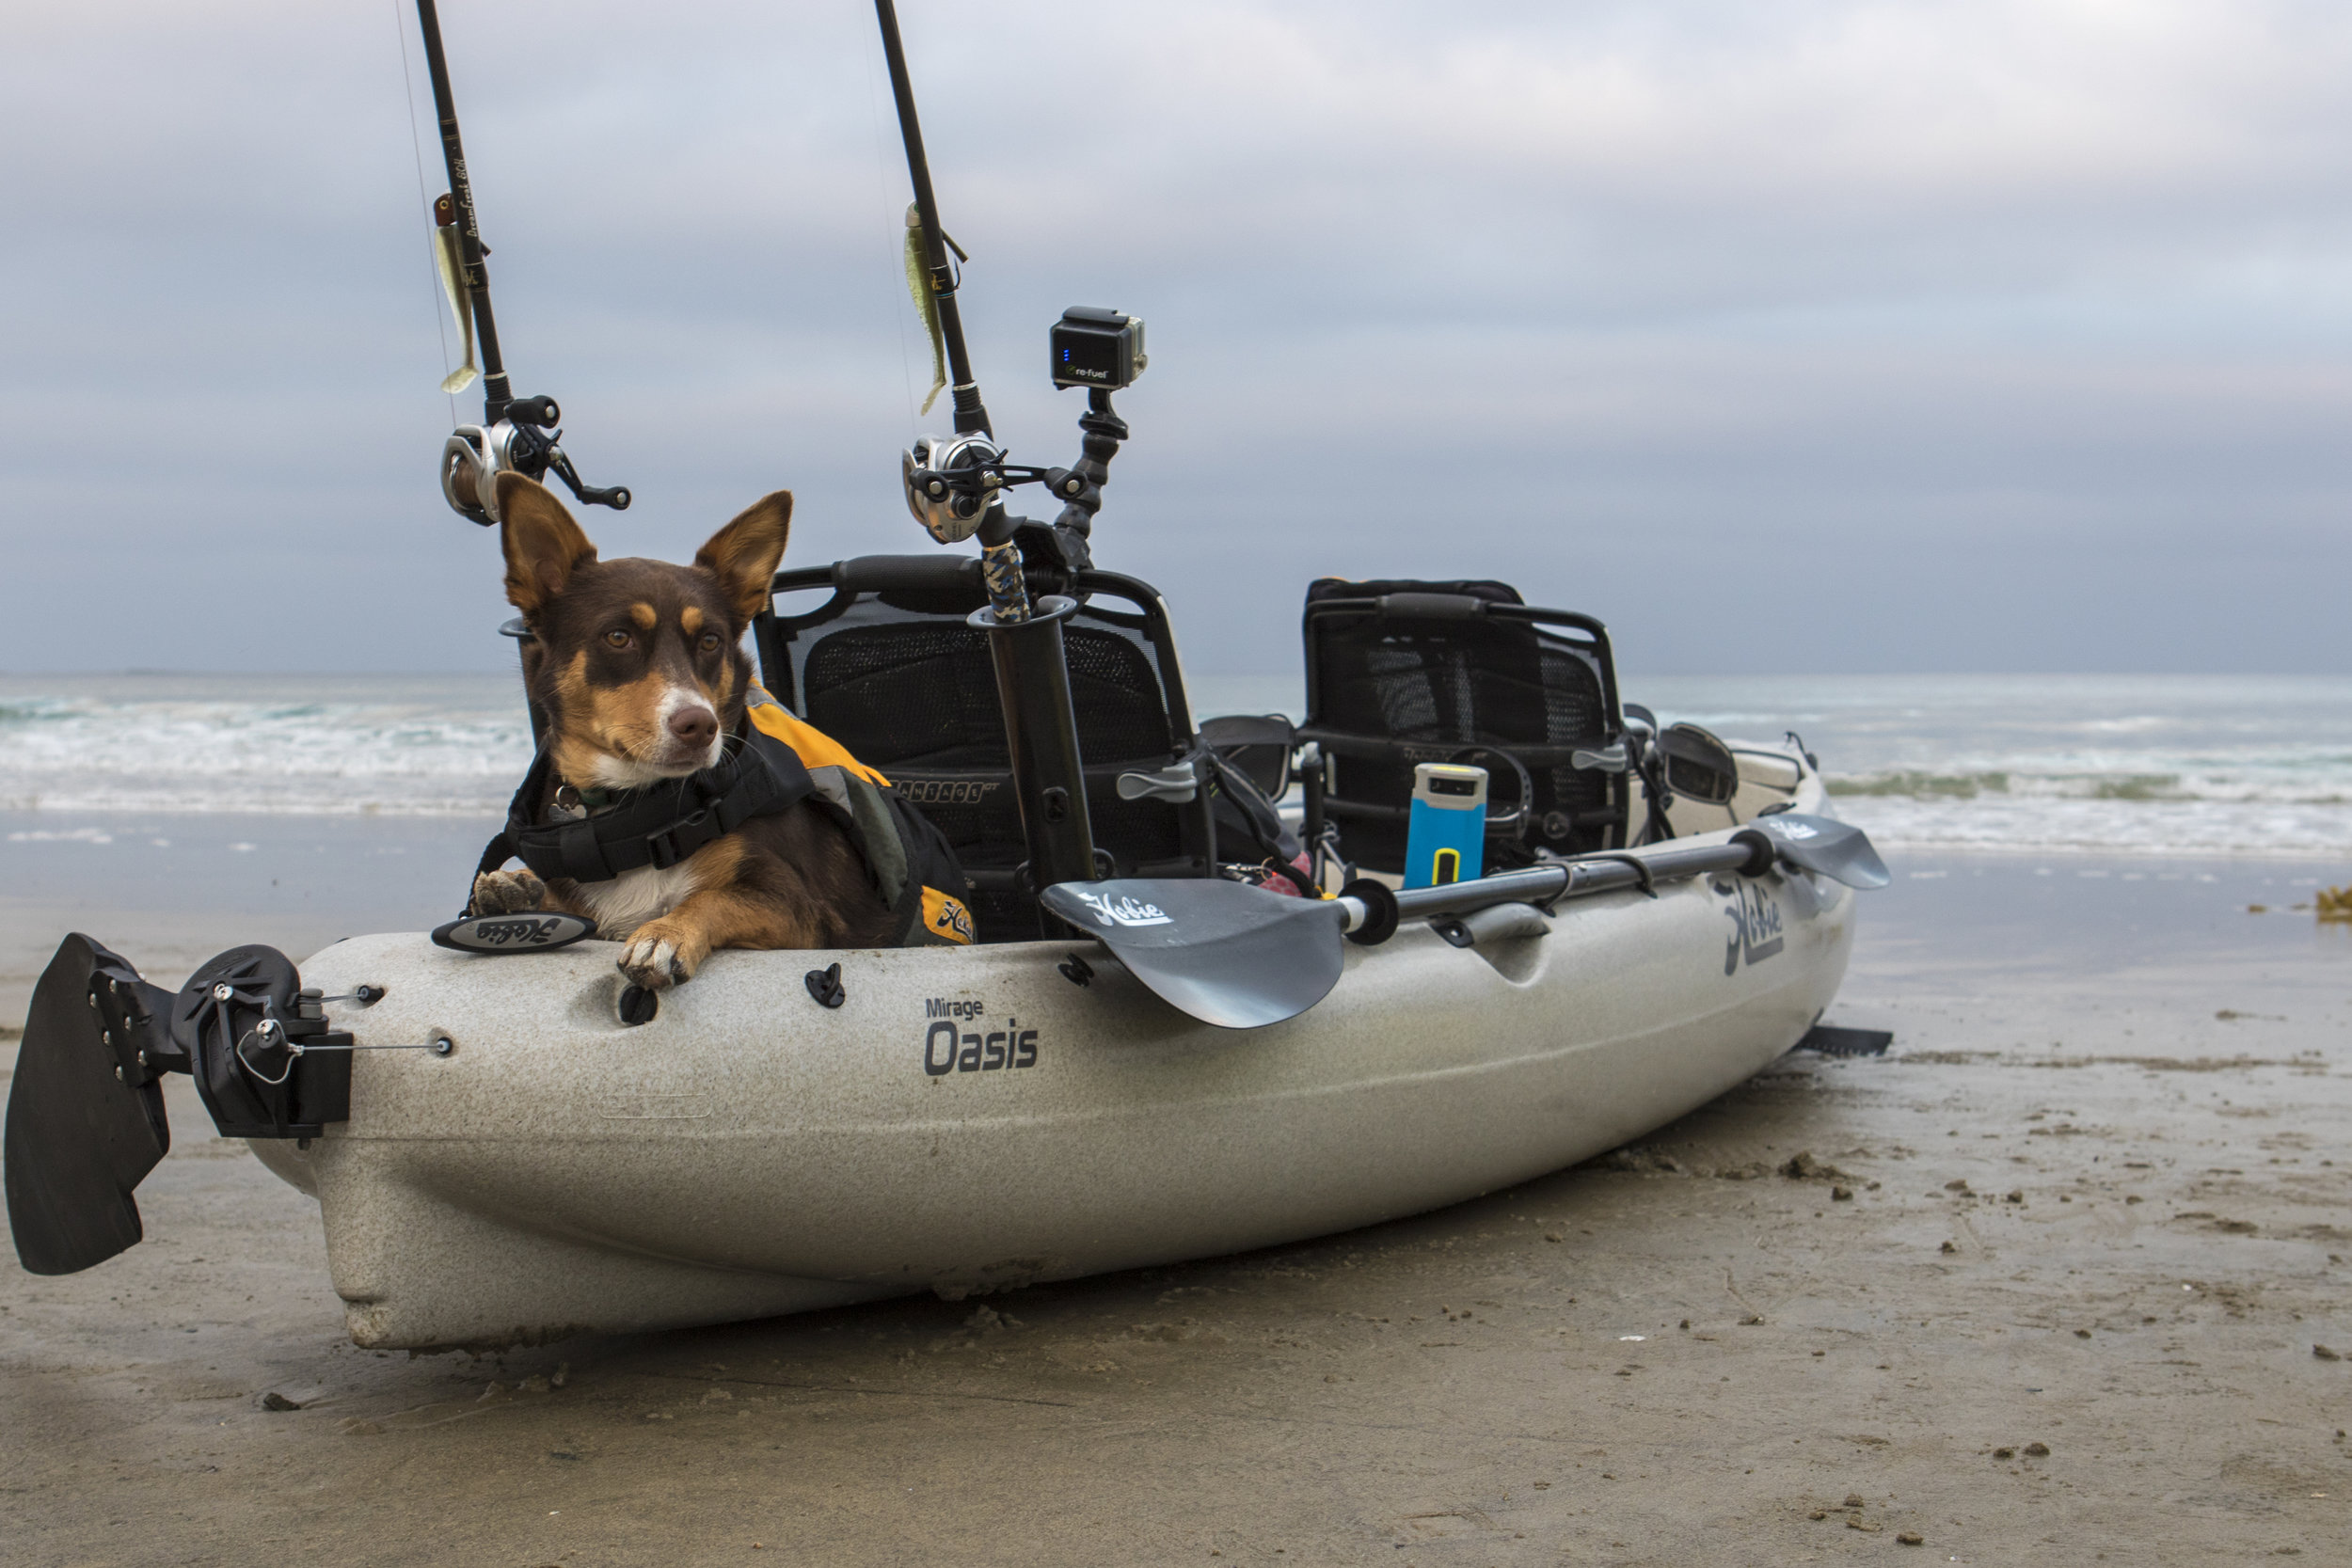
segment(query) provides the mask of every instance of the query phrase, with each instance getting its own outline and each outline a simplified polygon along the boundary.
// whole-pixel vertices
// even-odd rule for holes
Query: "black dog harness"
[[[640,868],[668,869],[752,820],[808,801],[838,821],[865,861],[871,879],[894,916],[895,945],[965,944],[975,940],[963,874],[944,835],[886,781],[755,688],[736,742],[715,766],[685,777],[616,793],[601,808],[575,817],[535,820],[533,813],[548,795],[554,766],[551,752],[541,750],[510,804],[506,827],[485,847],[477,876],[517,859],[542,879],[601,883]]]
[[[543,879],[600,883],[643,867],[669,868],[755,817],[783,811],[812,795],[815,785],[797,753],[754,726],[716,766],[689,776],[619,793],[607,808],[567,820],[533,821],[532,810],[548,794],[554,765],[551,752],[540,751],[510,805],[506,827],[485,847],[477,874],[497,869],[515,857]]]

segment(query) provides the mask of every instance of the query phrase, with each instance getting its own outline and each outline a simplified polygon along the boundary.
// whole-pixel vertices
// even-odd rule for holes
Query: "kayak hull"
[[[842,952],[719,953],[641,1027],[622,1026],[609,944],[494,959],[447,952],[417,934],[353,938],[303,964],[304,980],[333,994],[371,984],[383,999],[335,1015],[363,1047],[452,1041],[452,1051],[368,1050],[356,1057],[349,1118],[306,1147],[256,1141],[264,1163],[321,1201],[332,1274],[357,1343],[383,1347],[494,1344],[739,1320],[926,1290],[950,1297],[1292,1242],[1426,1211],[1534,1177],[1620,1145],[1722,1094],[1793,1046],[1834,998],[1851,947],[1853,894],[1793,870],[1755,879],[1700,879],[1574,902],[1465,949],[1415,924],[1377,948],[1348,946],[1343,976],[1326,1002],[1289,1022],[1248,1031],[1216,1030],[1174,1011],[1089,944],[1055,942]],[[803,975],[838,960],[845,999],[820,1006]],[[1093,970],[1083,986],[1064,971],[1073,952]]]

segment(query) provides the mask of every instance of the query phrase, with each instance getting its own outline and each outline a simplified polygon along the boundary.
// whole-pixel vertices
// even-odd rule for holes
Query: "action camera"
[[[1100,308],[1072,307],[1049,331],[1051,372],[1056,388],[1081,387],[1115,389],[1129,387],[1147,366],[1144,321]]]

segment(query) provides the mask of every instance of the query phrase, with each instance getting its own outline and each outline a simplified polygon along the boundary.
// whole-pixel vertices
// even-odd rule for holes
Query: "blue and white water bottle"
[[[1481,877],[1489,776],[1484,768],[1454,764],[1423,763],[1416,765],[1409,812],[1404,886],[1408,889],[1442,885]]]

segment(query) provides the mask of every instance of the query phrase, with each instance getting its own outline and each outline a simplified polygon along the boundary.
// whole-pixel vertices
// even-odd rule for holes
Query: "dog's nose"
[[[715,714],[707,708],[697,706],[677,710],[668,719],[668,729],[676,740],[690,747],[707,747],[716,736],[718,727]]]

